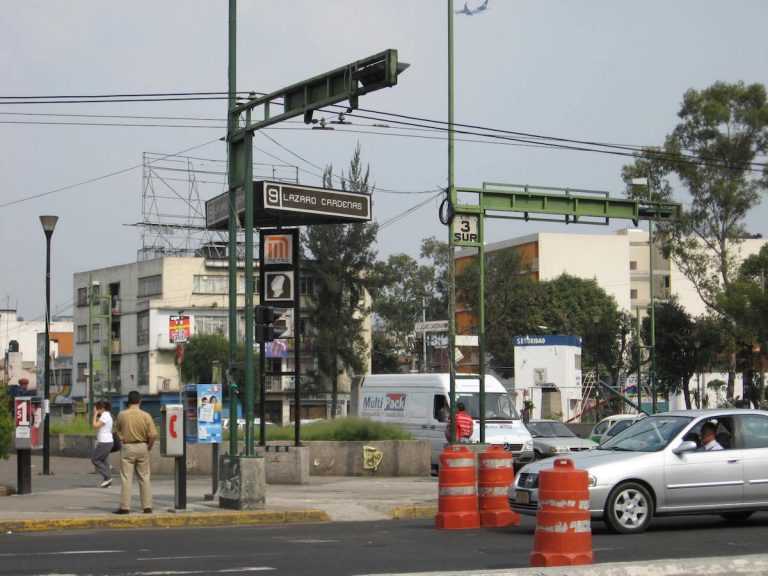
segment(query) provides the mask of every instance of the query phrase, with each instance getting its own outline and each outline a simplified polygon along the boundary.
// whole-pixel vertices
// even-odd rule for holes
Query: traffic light
[[[260,305],[254,307],[255,331],[255,341],[260,343],[265,342],[269,342],[275,339],[275,333],[273,325],[276,317],[274,308],[267,306]]]

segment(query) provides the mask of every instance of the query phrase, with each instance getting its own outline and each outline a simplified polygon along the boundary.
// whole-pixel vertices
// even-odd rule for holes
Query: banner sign
[[[218,384],[199,384],[197,387],[197,400],[198,404],[197,417],[197,439],[198,443],[222,443],[222,386]]]
[[[189,339],[191,334],[190,329],[190,317],[187,315],[171,315],[169,318],[169,342],[177,344],[186,343]]]

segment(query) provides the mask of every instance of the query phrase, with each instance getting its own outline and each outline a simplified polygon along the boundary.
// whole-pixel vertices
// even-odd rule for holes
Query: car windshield
[[[485,416],[486,420],[509,420],[520,419],[516,411],[511,402],[509,396],[505,393],[491,393],[485,392]],[[465,407],[473,419],[479,419],[479,393],[460,392],[457,396],[457,400],[465,405]]]
[[[641,420],[626,429],[613,438],[599,446],[597,450],[608,450],[642,452],[654,452],[664,449],[680,432],[685,426],[691,422],[692,418],[683,416],[652,416]]]
[[[530,422],[526,424],[526,426],[533,437],[551,438],[556,437],[574,437],[575,435],[566,425],[560,422]]]
[[[633,424],[635,420],[620,420],[615,423],[607,432],[607,437],[612,437],[617,435],[624,430]]]

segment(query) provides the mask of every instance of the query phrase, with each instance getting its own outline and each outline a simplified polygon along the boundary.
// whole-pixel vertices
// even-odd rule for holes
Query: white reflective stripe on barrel
[[[447,467],[456,468],[470,467],[474,467],[475,463],[474,459],[470,458],[462,458],[458,459],[446,459],[445,464]]]
[[[508,493],[508,486],[498,486],[496,487],[479,487],[479,494],[482,498],[482,496],[506,496]]]
[[[480,459],[480,467],[483,468],[493,469],[508,468],[512,468],[512,459],[507,458],[505,459]]]
[[[560,500],[549,499],[545,500],[540,500],[540,507],[561,508],[577,508],[581,510],[589,510],[590,504],[590,500],[578,500],[562,499]]]
[[[582,533],[591,531],[590,520],[579,520],[567,523],[565,522],[559,522],[555,524],[546,526],[540,525],[540,524],[536,526],[536,531],[564,534],[569,532]]]
[[[457,486],[439,487],[439,496],[459,496],[474,495],[476,492],[474,485],[469,485],[465,486]]]

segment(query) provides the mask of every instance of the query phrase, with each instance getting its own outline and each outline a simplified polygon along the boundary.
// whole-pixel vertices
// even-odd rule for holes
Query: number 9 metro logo
[[[271,206],[280,206],[280,191],[279,187],[275,186],[267,186],[266,193],[265,204]]]

